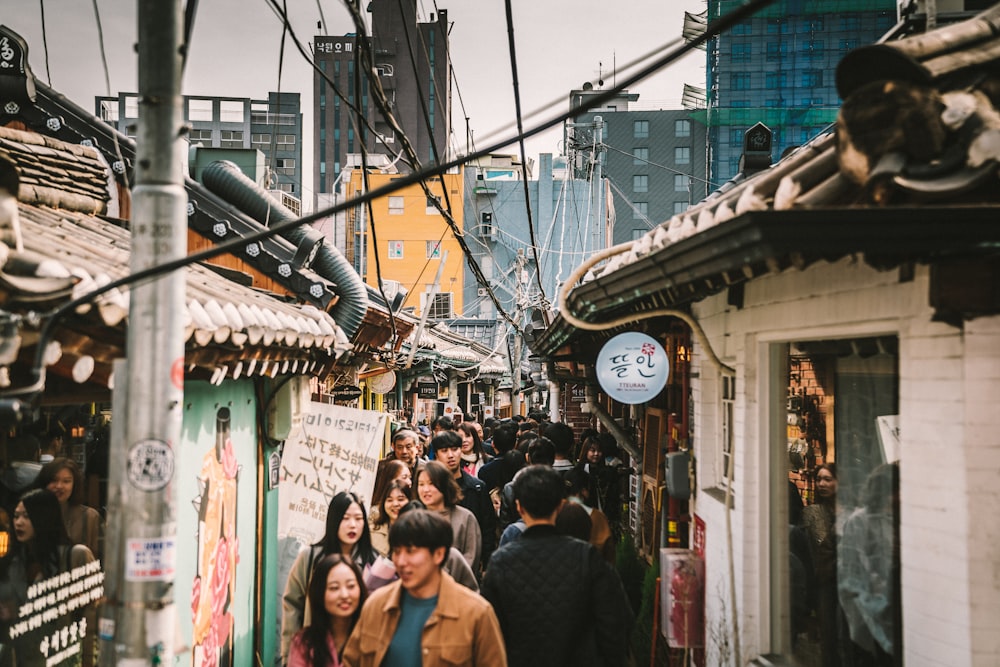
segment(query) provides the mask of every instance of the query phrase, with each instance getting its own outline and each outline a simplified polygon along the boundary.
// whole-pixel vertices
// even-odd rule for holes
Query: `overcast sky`
[[[525,115],[559,101],[536,119],[543,120],[567,109],[569,91],[602,75],[607,86],[614,85],[613,64],[620,68],[639,57],[670,44],[679,37],[684,11],[702,12],[705,0],[620,0],[614,4],[588,0],[512,0],[522,109]],[[264,0],[200,0],[183,92],[187,94],[266,98],[268,91],[278,90],[281,25]],[[438,8],[447,9],[452,26],[450,37],[456,88],[453,92],[453,121],[455,142],[464,151],[466,115],[478,147],[513,135],[515,117],[504,0],[436,0]],[[88,110],[92,110],[94,96],[107,94],[92,0],[0,0],[0,21],[28,40],[30,64],[36,76]],[[111,94],[137,90],[135,1],[129,0],[97,0],[103,30]],[[704,87],[704,51],[696,51],[655,77],[632,86],[642,108],[678,108],[684,82]],[[339,0],[288,0],[293,29],[303,42],[313,42],[322,10],[330,36],[354,31]],[[305,125],[304,168],[312,169],[312,70],[289,42],[286,46],[279,89],[301,93]],[[541,152],[560,153],[561,130],[555,129],[527,141],[529,158]],[[422,15],[435,11],[435,0],[418,0]],[[44,6],[48,59],[44,46],[40,7]],[[517,152],[516,143],[504,152]]]

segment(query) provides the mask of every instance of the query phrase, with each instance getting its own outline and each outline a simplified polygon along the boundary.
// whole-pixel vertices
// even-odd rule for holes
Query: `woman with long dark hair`
[[[839,618],[840,613],[837,584],[837,546],[836,523],[838,481],[835,463],[824,463],[816,467],[813,472],[816,490],[816,502],[803,509],[803,525],[809,541],[810,555],[813,567],[812,582],[816,595],[816,607],[819,626],[824,667],[840,667]]]
[[[288,667],[341,667],[340,654],[358,618],[367,595],[361,570],[353,560],[340,554],[328,554],[317,562],[309,584],[308,597],[312,611],[311,622],[296,633],[292,640],[289,654]]]
[[[478,430],[474,423],[464,422],[458,425],[457,430],[462,439],[461,452],[461,469],[476,478],[480,469],[492,459],[485,451]]]
[[[13,512],[13,540],[7,553],[0,562],[0,619],[6,624],[17,620],[17,612],[28,600],[29,587],[38,582],[53,578],[94,561],[93,553],[85,545],[72,545],[66,533],[59,502],[55,495],[47,489],[33,489],[22,495]],[[45,664],[45,659],[40,652],[38,637],[25,634],[11,641],[14,665]],[[94,645],[92,607],[80,611],[88,614],[87,631],[81,650],[84,665],[92,665]]]
[[[351,492],[340,492],[331,500],[327,512],[325,534],[319,541],[301,550],[291,568],[283,596],[282,631],[282,660],[287,661],[292,638],[303,627],[311,622],[311,606],[307,598],[307,592],[311,575],[317,561],[328,554],[339,554],[355,563],[363,572],[369,569],[376,559],[376,553],[372,547],[370,531],[364,504],[357,495]]]
[[[453,533],[453,544],[463,555],[474,572],[479,572],[482,549],[481,529],[475,515],[469,510],[457,504],[462,498],[462,492],[450,470],[443,464],[437,461],[430,461],[418,467],[414,499],[422,501],[428,510],[438,512],[451,522]]]
[[[411,485],[409,479],[398,479],[390,482],[377,509],[377,513],[373,510],[372,514],[377,516],[371,523],[371,534],[373,546],[378,553],[387,557],[391,555],[389,550],[388,533],[389,528],[398,516],[400,509],[410,501]]]
[[[82,473],[77,463],[71,458],[59,457],[45,464],[42,468],[36,481],[35,487],[47,489],[55,494],[59,502],[66,531],[72,544],[85,544],[98,559],[102,553],[101,544],[103,521],[97,510],[83,504],[84,493]]]
[[[397,459],[383,459],[378,464],[370,506],[369,520],[372,528],[379,524],[379,514],[382,503],[387,495],[390,484],[398,480],[404,481],[408,488],[412,483],[412,470],[404,461]],[[382,551],[377,546],[376,551]]]

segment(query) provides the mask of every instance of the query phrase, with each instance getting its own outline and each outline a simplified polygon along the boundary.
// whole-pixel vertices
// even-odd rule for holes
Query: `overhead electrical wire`
[[[115,289],[144,282],[190,265],[245,248],[248,243],[270,239],[296,227],[309,224],[342,212],[349,208],[393,193],[429,177],[440,175],[469,161],[484,157],[519,139],[521,135],[511,138],[506,138],[464,156],[402,176],[385,185],[348,200],[295,219],[284,221],[246,236],[238,236],[191,254],[137,271],[110,282],[37,316],[42,323],[33,368],[34,379],[31,385],[0,391],[2,397],[21,396],[36,393],[44,388],[45,373],[44,353],[57,322],[68,313]],[[776,0],[749,0],[745,4],[710,23],[702,35],[668,52],[640,71],[623,79],[621,83],[568,110],[521,133],[526,138],[539,134],[565,120],[605,103],[626,89],[727,29],[751,16]]]
[[[522,116],[516,54],[511,0],[505,0],[505,8],[508,36],[508,44],[511,68],[519,147],[522,164],[526,164],[526,152],[523,131],[523,120]],[[541,279],[540,263],[534,227],[528,182],[527,178],[522,179],[526,206],[528,230],[531,241],[531,248],[535,264],[539,269],[536,274],[538,288],[544,303],[545,299],[545,291]]]
[[[427,169],[422,167],[415,150],[393,114],[367,49],[362,49],[362,56],[368,56],[364,61],[365,69],[371,83],[370,92],[384,119],[398,137],[403,148],[409,157],[416,173],[434,171],[435,175],[440,176],[453,166],[458,166],[461,162],[442,170]],[[478,283],[487,290],[497,307],[499,313],[520,331],[520,327],[509,314],[502,310],[489,282],[467,244],[462,230],[457,224],[450,212],[442,206],[441,202],[431,191],[425,177],[416,181],[421,187],[451,229]],[[347,7],[359,31],[363,32],[364,28],[363,18],[357,8],[348,1]]]

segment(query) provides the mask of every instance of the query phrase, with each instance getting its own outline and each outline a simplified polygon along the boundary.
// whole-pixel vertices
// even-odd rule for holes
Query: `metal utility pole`
[[[421,317],[405,366],[406,370],[411,367],[423,332],[430,312],[433,306],[435,298],[448,255],[448,250],[443,250],[439,266],[433,284],[427,289],[425,304],[422,310]]]
[[[603,208],[602,203],[603,199],[602,176],[603,130],[603,120],[601,116],[594,116],[594,160],[595,158],[593,185],[596,190],[595,198],[596,202],[595,211],[596,220],[594,234],[594,246],[591,252],[595,253],[603,249],[606,245],[600,240],[605,236]]]
[[[175,644],[175,566],[177,558],[175,472],[183,409],[185,271],[175,271],[134,287],[131,291],[126,353],[127,375],[116,392],[116,404],[124,404],[123,414],[115,414],[118,437],[112,443],[109,494],[109,554],[106,584],[107,601],[100,624],[101,664],[129,666],[173,664]],[[133,273],[186,255],[186,195],[183,185],[182,163],[185,153],[181,96],[183,21],[180,0],[137,3],[139,116],[130,269]]]

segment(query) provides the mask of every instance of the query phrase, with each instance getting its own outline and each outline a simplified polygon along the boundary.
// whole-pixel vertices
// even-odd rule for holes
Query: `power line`
[[[511,0],[505,0],[505,8],[508,36],[508,44],[511,67],[517,126],[519,137],[519,147],[522,164],[526,164],[526,153],[523,132],[523,121],[521,107],[513,22]],[[531,239],[531,246],[536,266],[540,266],[535,236],[529,189],[527,179],[522,179],[525,198],[529,235]],[[536,275],[538,287],[543,299],[546,299],[539,271]]]
[[[511,139],[505,139],[462,157],[402,176],[374,190],[369,191],[352,199],[298,218],[284,221],[245,236],[237,236],[192,254],[141,270],[110,282],[63,304],[40,316],[42,323],[32,372],[34,380],[30,385],[1,392],[2,397],[22,396],[36,393],[44,388],[45,374],[44,351],[56,325],[65,315],[115,289],[143,282],[190,265],[244,248],[247,243],[273,238],[293,228],[309,224],[344,211],[351,207],[385,196],[432,176],[438,176],[471,160],[486,156],[515,141],[522,135],[526,138],[540,133],[567,119],[600,105],[616,96],[624,89],[670,63],[710,39],[773,3],[776,0],[750,0],[745,4],[712,22],[703,34],[664,55],[638,73],[628,77],[621,83],[556,117],[541,123]]]

